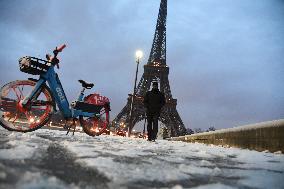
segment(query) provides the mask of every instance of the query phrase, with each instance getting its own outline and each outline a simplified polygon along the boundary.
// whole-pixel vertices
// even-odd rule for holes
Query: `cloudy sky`
[[[169,76],[173,97],[178,99],[177,109],[186,127],[206,129],[210,126],[221,128],[276,119],[284,118],[284,0],[168,0],[167,41],[167,63],[170,68]],[[0,86],[11,80],[24,79],[29,75],[20,72],[18,68],[18,58],[27,55],[37,56],[42,58],[59,44],[66,43],[67,47],[60,56],[61,62],[61,68],[58,72],[67,95],[70,100],[75,98],[79,94],[80,86],[77,80],[82,79],[95,83],[95,88],[89,91],[100,93],[111,98],[112,112],[112,119],[116,116],[126,103],[127,94],[132,92],[135,69],[135,52],[137,48],[143,50],[145,56],[141,62],[146,65],[153,38],[160,0],[87,0],[83,1],[67,0],[58,1],[54,0],[41,1],[33,0],[0,0]],[[139,77],[143,70],[141,64]]]

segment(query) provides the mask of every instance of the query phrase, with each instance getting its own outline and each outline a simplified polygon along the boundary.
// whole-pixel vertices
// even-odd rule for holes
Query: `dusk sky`
[[[173,97],[178,99],[177,109],[186,127],[206,129],[211,126],[218,128],[226,128],[246,124],[284,118],[284,0],[168,0],[167,35],[167,64],[170,68],[169,80]],[[59,56],[61,61],[60,70],[57,70],[66,93],[70,101],[77,97],[81,87],[77,80],[82,79],[95,83],[95,87],[87,93],[96,92],[111,98],[111,120],[115,117],[126,104],[127,94],[132,92],[136,65],[134,56],[137,49],[141,49],[145,53],[139,68],[139,80],[143,72],[143,66],[147,62],[152,43],[159,8],[160,0],[63,0],[59,1],[53,0],[40,1],[34,0],[0,0],[0,82],[1,86],[9,81],[29,78],[27,74],[21,73],[18,67],[18,58],[27,55],[44,58],[46,53],[51,53],[55,46],[66,43],[67,47]]]

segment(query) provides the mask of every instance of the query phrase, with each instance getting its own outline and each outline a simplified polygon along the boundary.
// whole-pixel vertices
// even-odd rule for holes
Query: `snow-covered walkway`
[[[53,188],[57,189],[74,188],[194,188],[207,188],[213,189],[232,188],[243,188],[247,189],[264,188],[279,189],[284,187],[284,155],[253,151],[196,144],[159,140],[155,142],[149,142],[142,139],[125,138],[116,136],[108,136],[90,137],[83,133],[75,133],[75,136],[65,136],[66,132],[42,129],[31,133],[16,133],[0,129],[0,188],[15,188],[28,189]]]

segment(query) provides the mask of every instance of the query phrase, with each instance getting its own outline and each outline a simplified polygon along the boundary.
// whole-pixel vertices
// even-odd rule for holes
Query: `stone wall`
[[[260,151],[268,150],[271,152],[282,151],[280,152],[284,153],[284,119],[279,119],[281,120],[276,120],[272,121],[264,122],[226,129],[195,134],[171,138],[170,140],[182,141],[189,142],[196,142],[208,144],[220,145],[225,146],[242,148]]]

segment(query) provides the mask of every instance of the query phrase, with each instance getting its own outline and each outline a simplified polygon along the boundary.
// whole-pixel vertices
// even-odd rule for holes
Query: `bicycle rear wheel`
[[[103,106],[100,112],[100,114],[94,117],[93,118],[80,116],[79,119],[79,120],[84,132],[89,135],[92,136],[97,136],[102,134],[105,133],[106,130],[109,124],[109,108],[106,104],[105,106]]]
[[[48,122],[50,117],[53,110],[53,103],[51,94],[48,88],[44,85],[31,101],[24,107],[20,106],[20,101],[30,94],[34,87],[36,82],[29,80],[18,80],[9,83],[5,85],[1,88],[0,95],[0,124],[6,129],[12,131],[24,132],[28,132],[33,131],[39,128]]]

